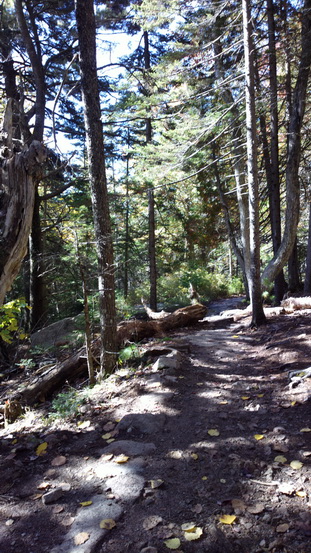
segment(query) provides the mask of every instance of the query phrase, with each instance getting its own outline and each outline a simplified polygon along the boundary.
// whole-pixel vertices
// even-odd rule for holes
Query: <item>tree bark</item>
[[[250,252],[249,229],[249,209],[248,196],[246,191],[245,172],[245,156],[244,139],[239,123],[240,114],[235,102],[231,89],[226,85],[222,84],[225,72],[221,59],[222,50],[220,42],[217,40],[223,31],[219,26],[220,19],[216,17],[216,22],[214,30],[214,52],[215,74],[223,100],[230,107],[231,118],[234,126],[232,134],[232,148],[233,168],[235,181],[240,223],[240,238],[242,246],[242,256],[238,257],[237,259],[243,274],[243,279],[244,283],[248,280],[248,276],[250,268]],[[245,291],[248,298],[249,293],[248,285],[245,285]]]
[[[270,216],[273,251],[275,256],[281,243],[281,216],[280,193],[279,154],[278,131],[279,124],[278,119],[278,107],[276,49],[275,24],[274,13],[274,4],[273,0],[267,0],[268,39],[269,47],[269,70],[270,92],[270,146],[269,167],[266,171],[267,181],[269,194]],[[279,305],[286,291],[287,286],[282,269],[279,274],[275,276],[274,287],[275,303]]]
[[[153,188],[148,188],[148,217],[149,227],[148,242],[149,264],[150,297],[150,305],[153,310],[157,311],[157,275],[156,252],[155,221],[155,215],[154,192]],[[149,36],[147,31],[144,31],[143,35],[144,41],[144,66],[147,73],[151,69],[149,43]],[[146,144],[148,145],[152,139],[152,127],[151,118],[146,118]],[[148,86],[146,86],[145,91],[146,96],[149,96]]]
[[[288,133],[289,138],[286,168],[286,202],[285,225],[283,237],[281,244],[275,256],[269,263],[263,272],[262,279],[264,286],[273,281],[288,260],[294,246],[299,218],[299,197],[300,193],[299,180],[299,171],[301,152],[301,131],[305,109],[307,91],[311,60],[311,0],[305,0],[302,12],[301,53],[297,79],[293,94]]]
[[[101,335],[102,345],[100,369],[101,375],[108,374],[114,371],[116,364],[116,318],[113,247],[106,176],[104,147],[96,62],[96,32],[93,0],[76,0],[75,4],[80,56],[81,85],[83,98],[85,126],[87,139],[87,147],[92,206],[97,247],[99,283],[99,296]]]
[[[261,293],[260,270],[260,244],[259,221],[258,167],[257,166],[257,143],[256,124],[255,101],[254,70],[254,49],[252,39],[251,13],[249,0],[242,0],[245,66],[245,86],[246,114],[247,165],[249,200],[249,221],[250,243],[250,268],[248,276],[248,280],[252,312],[252,317],[251,326],[256,327],[262,324],[266,321],[262,303]]]
[[[40,197],[37,189],[36,188],[31,233],[29,239],[29,265],[30,287],[30,292],[29,296],[31,309],[30,316],[31,331],[37,330],[45,325],[47,320],[47,312],[48,308],[44,275],[43,244],[40,211]]]
[[[309,198],[309,215],[308,236],[307,250],[306,263],[305,277],[304,286],[304,293],[310,295],[311,293],[311,203]]]
[[[0,221],[0,305],[4,303],[5,296],[19,272],[23,259],[27,252],[28,240],[31,228],[35,195],[35,188],[41,177],[42,165],[46,159],[46,149],[39,141],[33,141],[27,150],[13,155],[9,152],[10,157],[2,160],[0,172],[0,200],[1,204]]]

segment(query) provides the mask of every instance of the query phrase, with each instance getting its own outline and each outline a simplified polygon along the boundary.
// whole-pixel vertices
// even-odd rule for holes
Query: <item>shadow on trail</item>
[[[308,404],[290,405],[287,409],[280,406],[282,386],[287,382],[276,354],[270,359],[256,347],[265,341],[264,331],[250,336],[229,331],[203,331],[192,333],[190,341],[192,352],[175,374],[162,371],[155,380],[155,374],[146,372],[136,378],[137,396],[133,402],[124,394],[123,403],[118,404],[118,396],[92,419],[90,427],[65,430],[54,430],[50,436],[43,432],[7,436],[1,443],[4,494],[14,500],[1,507],[3,520],[13,520],[12,524],[1,527],[1,550],[11,553],[47,553],[64,538],[70,522],[81,508],[80,503],[96,495],[122,506],[123,514],[116,526],[93,551],[97,553],[139,552],[149,545],[159,553],[168,551],[164,541],[175,536],[181,540],[180,551],[187,553],[262,553],[266,551],[288,553],[308,553],[311,530],[310,507],[307,488],[310,477],[310,457],[303,455],[311,450],[310,433],[299,431],[307,426]],[[104,428],[106,424],[119,418],[123,412],[114,444],[124,441],[155,446],[148,454],[134,454],[120,468],[120,488],[113,488],[110,472],[113,468]],[[41,497],[35,499],[44,481],[51,490],[64,482],[70,483],[70,488],[52,505],[42,505]],[[136,499],[128,499],[122,489],[130,475],[142,475],[145,484]],[[204,530],[199,540],[187,541],[180,525],[191,521]],[[36,456],[35,451],[38,444],[46,440],[49,444],[45,455]],[[151,516],[160,517],[160,522],[146,530],[142,523]],[[280,338],[280,348],[289,354],[294,344]],[[53,459],[61,455],[68,459],[63,466],[52,466]],[[219,520],[224,514],[237,517],[232,524],[224,524]],[[304,463],[299,470],[292,469],[289,463],[298,459]],[[283,455],[288,461],[275,461],[277,455]],[[309,345],[304,342],[305,353],[311,353]],[[285,484],[288,492],[280,491]],[[151,482],[159,482],[153,488]]]

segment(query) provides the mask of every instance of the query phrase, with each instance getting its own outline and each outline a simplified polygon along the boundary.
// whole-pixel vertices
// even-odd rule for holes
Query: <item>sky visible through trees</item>
[[[246,75],[241,2],[169,0],[149,1],[94,2],[97,30],[97,65],[107,182],[114,250],[115,290],[120,319],[129,315],[142,296],[147,300],[155,286],[159,303],[169,305],[188,303],[188,285],[193,284],[204,302],[216,295],[244,292],[247,297],[253,288],[254,262],[260,275],[255,296],[278,304],[287,291],[311,290],[308,261],[309,241],[309,178],[310,152],[309,129],[309,75],[311,50],[310,1],[248,1],[253,49],[254,110],[252,116],[257,143],[255,165],[258,172],[258,196],[248,195],[249,178],[247,150],[245,87]],[[36,328],[56,319],[77,313],[84,302],[73,235],[77,235],[95,318],[97,298],[97,263],[94,245],[96,241],[87,168],[86,139],[82,105],[77,29],[73,2],[14,1],[1,3],[1,68],[4,83],[1,89],[1,107],[4,123],[2,159],[10,159],[30,146],[43,121],[47,157],[36,178],[36,194],[29,212],[34,212],[29,251],[20,267],[18,278],[10,283],[7,301],[23,297],[33,306],[30,327]],[[259,258],[252,257],[252,233],[258,238]],[[254,207],[258,218],[258,230],[252,229]]]

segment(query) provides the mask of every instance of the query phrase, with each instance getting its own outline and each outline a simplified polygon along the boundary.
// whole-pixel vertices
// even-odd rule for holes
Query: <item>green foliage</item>
[[[227,275],[216,273],[209,273],[205,268],[199,267],[195,268],[188,264],[183,264],[179,270],[172,274],[165,275],[159,279],[159,297],[166,305],[173,304],[182,304],[189,303],[189,287],[191,283],[197,291],[202,301],[209,301],[218,297],[225,297],[233,293],[241,293],[241,281],[237,278],[230,280]]]
[[[22,312],[25,308],[29,308],[24,299],[20,298],[9,302],[3,305],[0,309],[0,338],[7,343],[11,343],[13,339],[16,335],[21,339],[25,339],[26,335],[21,327],[19,322]]]
[[[79,409],[85,402],[85,395],[81,393],[74,389],[70,389],[68,392],[63,392],[58,394],[56,398],[52,402],[52,417],[60,418],[64,418],[71,417],[78,414]]]
[[[36,366],[36,362],[31,358],[27,358],[29,359],[21,359],[19,363],[17,365],[21,367],[21,368],[30,369],[34,368]]]
[[[120,351],[118,360],[121,365],[131,359],[136,359],[140,357],[140,351],[137,345],[135,344],[131,344]]]

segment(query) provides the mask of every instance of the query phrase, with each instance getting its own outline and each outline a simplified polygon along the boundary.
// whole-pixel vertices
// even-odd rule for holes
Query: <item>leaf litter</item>
[[[105,391],[94,390],[86,417],[76,421],[60,421],[51,430],[34,426],[28,429],[16,423],[2,433],[0,467],[4,475],[0,485],[0,494],[15,497],[14,514],[8,504],[0,505],[5,520],[14,520],[10,527],[4,524],[0,532],[0,538],[7,553],[27,553],[35,547],[37,553],[44,553],[60,542],[61,535],[79,521],[79,512],[89,513],[93,494],[122,503],[122,499],[116,491],[105,488],[105,479],[97,477],[94,467],[109,467],[112,463],[123,472],[136,463],[135,457],[124,452],[121,464],[114,461],[120,455],[104,451],[106,445],[101,436],[113,441],[135,439],[142,443],[154,441],[156,452],[136,461],[142,464],[146,484],[140,497],[125,513],[118,524],[113,518],[97,522],[107,533],[102,548],[109,547],[109,553],[119,553],[127,542],[131,551],[140,551],[143,543],[160,551],[169,550],[189,552],[216,548],[212,538],[220,530],[224,540],[221,550],[227,553],[255,553],[264,551],[294,553],[308,551],[310,535],[308,479],[310,475],[308,460],[311,454],[307,398],[309,387],[308,379],[292,391],[288,387],[287,375],[280,368],[280,354],[285,363],[304,363],[309,351],[296,348],[295,339],[296,323],[311,335],[311,321],[305,316],[297,318],[289,316],[253,333],[242,327],[236,336],[234,354],[220,364],[211,347],[193,347],[191,358],[185,354],[176,383],[164,386],[165,370],[162,371],[157,403],[147,407],[156,419],[163,412],[166,417],[165,429],[150,435],[133,436],[129,433],[115,433],[117,422],[129,411],[145,414],[146,407],[139,408],[139,400],[150,393],[145,391],[150,373],[148,368],[133,378],[115,380],[109,389],[109,403]],[[44,482],[43,491],[53,490],[66,483],[69,487],[62,498],[53,504],[44,506],[41,501],[34,501],[34,491]],[[36,529],[30,528],[24,544],[16,523],[23,518],[22,503],[36,518]],[[90,533],[82,529],[74,534],[82,547],[88,542]],[[174,333],[172,340],[187,339],[201,330]],[[225,394],[226,399],[203,399],[209,388],[216,398]],[[160,393],[173,393],[172,399],[160,402]],[[284,348],[274,353],[273,342],[284,344]],[[230,345],[230,331],[221,346]],[[278,452],[285,454],[283,462],[275,457]],[[196,520],[183,529],[184,520]],[[22,492],[25,500],[15,502]],[[254,409],[256,396],[261,406]],[[197,381],[204,382],[204,389],[197,386]],[[49,465],[55,472],[47,476]],[[137,385],[144,393],[136,394]],[[9,478],[14,469],[14,482]],[[10,489],[6,488],[6,482],[11,482]],[[34,543],[36,535],[41,537]]]

